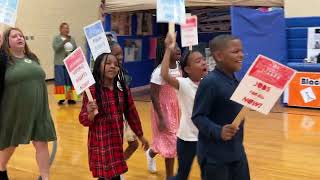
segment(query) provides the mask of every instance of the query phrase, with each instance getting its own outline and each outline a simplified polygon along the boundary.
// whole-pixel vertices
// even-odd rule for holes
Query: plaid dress
[[[118,90],[119,98],[119,105],[120,109],[119,111],[115,101],[114,92],[107,88],[102,88],[102,107],[99,107],[99,114],[96,115],[94,121],[90,121],[88,118],[87,108],[88,100],[86,95],[84,95],[82,108],[79,116],[79,120],[82,125],[89,127],[88,140],[89,166],[94,178],[95,177],[105,177],[109,179],[122,174],[128,170],[128,168],[124,159],[123,144],[123,114],[125,106],[124,101],[124,95],[122,91]],[[129,111],[124,115],[135,134],[140,138],[143,134],[141,124],[130,90],[128,88],[128,103]],[[95,87],[91,87],[90,90],[94,99],[96,99]],[[103,107],[105,113],[100,112]]]

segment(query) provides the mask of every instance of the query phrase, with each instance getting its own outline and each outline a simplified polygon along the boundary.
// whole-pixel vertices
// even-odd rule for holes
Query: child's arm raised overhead
[[[173,35],[170,33],[168,33],[166,39],[165,38],[166,49],[161,66],[161,75],[164,80],[171,86],[178,90],[179,88],[179,81],[174,77],[170,76],[169,71],[170,58],[174,50],[175,42],[175,34]]]

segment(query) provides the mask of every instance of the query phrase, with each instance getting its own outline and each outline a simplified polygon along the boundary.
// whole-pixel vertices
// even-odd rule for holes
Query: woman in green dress
[[[49,157],[48,142],[56,140],[56,134],[54,124],[50,112],[48,102],[48,96],[45,79],[45,73],[39,64],[38,58],[29,50],[21,30],[14,28],[10,28],[4,32],[4,39],[2,48],[7,56],[5,78],[3,96],[0,105],[0,180],[7,180],[8,178],[6,170],[6,166],[16,147],[21,144],[29,144],[31,140],[36,150],[36,158],[39,168],[42,180],[49,180]]]

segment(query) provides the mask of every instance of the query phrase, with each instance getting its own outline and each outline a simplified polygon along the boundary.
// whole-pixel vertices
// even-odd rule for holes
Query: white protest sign
[[[249,108],[255,110],[264,114],[268,114],[289,83],[293,78],[296,73],[296,71],[273,60],[264,56],[259,55],[251,66],[231,98],[232,100]]]
[[[157,22],[167,23],[184,24],[186,20],[185,1],[186,0],[157,0]]]
[[[197,20],[197,16],[191,16],[186,18],[186,23],[181,25],[181,39],[182,47],[188,47],[196,45],[198,45],[198,37]]]
[[[81,48],[79,47],[74,51],[67,57],[64,59],[64,63],[69,74],[73,85],[78,95],[80,94],[94,84],[95,84],[95,81],[85,57]]]
[[[16,22],[17,15],[17,11],[19,6],[19,0],[0,0],[0,23],[3,23],[12,27],[14,27]]]
[[[100,20],[99,20],[85,27],[84,28],[84,32],[90,48],[91,52],[93,56],[94,60],[100,55],[104,53],[109,53],[111,52],[109,44],[107,38],[105,34],[104,29]]]

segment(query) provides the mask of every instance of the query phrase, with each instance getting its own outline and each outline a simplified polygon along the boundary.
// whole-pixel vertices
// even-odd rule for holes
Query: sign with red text
[[[296,73],[296,71],[273,60],[265,56],[259,55],[251,66],[231,98],[234,101],[254,110],[255,110],[264,114],[268,114],[272,108],[287,86],[293,78]]]
[[[79,47],[74,51],[66,58],[64,59],[64,63],[68,72],[73,85],[78,95],[80,94],[86,89],[95,84],[95,81],[88,64],[86,60],[83,52],[81,48]]]
[[[191,16],[186,18],[186,23],[181,25],[181,41],[182,47],[188,47],[196,45],[198,45],[198,38],[197,21],[197,16]]]

